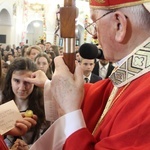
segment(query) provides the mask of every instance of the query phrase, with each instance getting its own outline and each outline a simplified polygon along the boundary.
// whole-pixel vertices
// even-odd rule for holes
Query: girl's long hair
[[[20,57],[21,58],[16,58],[12,64],[10,66],[8,70],[7,74],[5,78],[4,85],[2,92],[2,103],[5,103],[12,100],[16,101],[15,100],[15,95],[12,90],[11,81],[12,75],[14,71],[31,71],[33,72],[37,70],[37,66],[36,65],[33,61],[28,58]],[[43,92],[42,89],[34,85],[34,87],[32,92],[29,96],[28,99],[28,109],[32,110],[34,114],[36,114],[38,116],[37,125],[36,127],[39,128],[43,122],[45,117],[44,112],[43,96]]]

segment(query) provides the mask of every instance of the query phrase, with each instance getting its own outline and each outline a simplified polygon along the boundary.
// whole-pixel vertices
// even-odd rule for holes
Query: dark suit
[[[108,78],[109,77],[111,73],[114,68],[115,67],[111,64],[113,63],[109,63],[109,64],[106,76],[105,78]],[[99,76],[99,62],[97,62],[96,61],[95,66],[92,72],[93,73]]]
[[[90,83],[94,83],[100,80],[102,80],[102,78],[97,75],[96,75],[93,73],[91,74]]]

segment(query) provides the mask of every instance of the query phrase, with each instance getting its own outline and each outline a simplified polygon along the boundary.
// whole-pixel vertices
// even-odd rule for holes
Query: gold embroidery
[[[140,76],[141,76],[147,72],[149,72],[150,68],[150,47],[147,45],[150,45],[150,38],[149,38],[139,46],[133,50],[133,51],[128,57],[121,65],[121,66],[116,69],[118,70],[116,70],[111,74],[110,78],[115,86],[120,87],[137,78]]]
[[[124,86],[124,87],[116,97],[116,95],[118,91],[118,87],[115,87],[115,85],[112,91],[106,104],[105,109],[104,109],[102,114],[99,119],[94,129],[92,134],[94,135],[99,126],[102,122],[105,117],[109,111],[113,106],[117,100],[126,89],[129,85],[131,83],[129,83]]]
[[[97,1],[99,3],[105,3],[105,0],[94,0]]]

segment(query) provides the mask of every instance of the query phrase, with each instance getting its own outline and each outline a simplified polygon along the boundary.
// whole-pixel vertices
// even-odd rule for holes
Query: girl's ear
[[[114,13],[115,17],[115,31],[116,29],[115,34],[115,40],[119,42],[122,42],[125,38],[125,37],[127,30],[127,18],[122,12],[118,11],[117,11]]]

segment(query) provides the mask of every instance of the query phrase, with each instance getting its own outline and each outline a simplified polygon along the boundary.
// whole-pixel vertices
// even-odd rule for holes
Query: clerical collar
[[[150,38],[147,39],[147,40],[133,50],[131,54],[130,54],[120,61],[118,62],[119,66],[111,75],[110,78],[112,81],[114,85],[114,86],[119,87],[123,86],[128,83],[141,76],[146,73],[150,71],[150,52]]]

